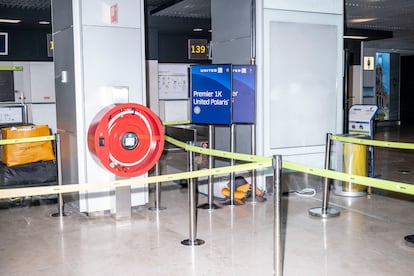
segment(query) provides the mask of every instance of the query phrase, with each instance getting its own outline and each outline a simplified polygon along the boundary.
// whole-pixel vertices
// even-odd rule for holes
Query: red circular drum
[[[164,149],[164,132],[163,127],[157,115],[145,106],[132,103],[118,104],[109,106],[98,113],[93,120],[88,131],[88,144],[89,150],[93,157],[97,162],[116,175],[126,177],[130,177],[142,175],[152,168],[159,159]]]

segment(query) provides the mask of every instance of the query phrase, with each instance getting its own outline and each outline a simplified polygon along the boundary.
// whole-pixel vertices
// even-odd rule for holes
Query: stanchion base
[[[414,247],[414,235],[409,235],[404,237],[405,243],[406,245],[410,247]]]
[[[340,213],[337,209],[329,207],[327,208],[326,212],[323,212],[322,207],[317,207],[309,209],[309,215],[323,218],[336,217],[340,215]]]
[[[167,209],[167,207],[149,207],[148,210],[155,211],[162,211]]]
[[[222,205],[227,206],[239,206],[244,205],[244,203],[236,200],[234,200],[232,204],[231,200],[227,200],[229,201],[224,201],[226,202],[222,203]]]
[[[198,239],[193,240],[188,239],[181,241],[182,246],[183,245],[190,246],[197,246],[202,245],[206,242],[204,240]]]
[[[214,203],[210,205],[209,203],[204,203],[206,204],[202,204],[198,206],[197,207],[197,208],[211,210],[220,209],[221,207],[215,204]]]
[[[254,201],[253,198],[248,198],[246,202],[252,204],[265,202],[268,199],[264,197],[256,197]]]
[[[68,216],[70,215],[66,213],[62,213],[62,215],[59,213],[55,213],[51,214],[51,217],[63,217]]]

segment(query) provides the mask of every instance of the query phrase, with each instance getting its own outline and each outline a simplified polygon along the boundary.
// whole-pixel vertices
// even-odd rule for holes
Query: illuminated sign
[[[231,78],[232,74],[231,69],[231,65],[192,65],[190,68],[190,85],[191,99],[192,123],[199,124],[218,124],[229,125],[231,122]]]
[[[207,39],[189,39],[188,42],[188,59],[208,59],[208,43]]]
[[[233,92],[232,117],[232,123],[255,123],[255,115],[256,81],[256,67],[253,65],[234,65],[232,68],[233,72],[232,85]]]

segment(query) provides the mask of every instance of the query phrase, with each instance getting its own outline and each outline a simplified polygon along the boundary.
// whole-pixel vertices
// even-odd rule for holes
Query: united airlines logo
[[[200,69],[200,72],[203,73],[223,73],[223,69],[222,67],[219,67],[215,68],[206,68]]]

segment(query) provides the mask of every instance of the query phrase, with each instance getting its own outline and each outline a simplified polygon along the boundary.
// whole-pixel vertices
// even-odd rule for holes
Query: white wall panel
[[[56,105],[53,103],[44,103],[42,104],[30,104],[29,107],[31,118],[29,117],[29,121],[35,124],[39,125],[43,124],[47,124],[53,133],[57,133],[56,116]]]
[[[113,103],[112,87],[128,87],[129,93],[127,101],[145,104],[145,91],[142,89],[144,80],[142,78],[142,66],[141,52],[143,45],[141,38],[141,30],[134,28],[115,28],[96,26],[83,26],[84,80],[85,119],[86,125],[89,126],[96,114],[102,109]],[[88,152],[86,161],[87,167],[87,182],[111,181],[115,179],[114,175],[104,169],[94,161]],[[96,193],[91,193],[88,197],[88,208],[90,212],[111,208],[110,189]]]
[[[143,0],[135,1],[121,0],[117,1],[97,0],[71,0],[71,6],[73,14],[71,20],[54,16],[54,26],[62,26],[63,30],[55,29],[56,48],[55,52],[56,74],[57,106],[63,108],[66,116],[59,116],[58,125],[67,140],[63,144],[63,160],[77,159],[77,162],[67,162],[65,184],[68,179],[73,183],[104,182],[110,181],[116,178],[113,174],[103,169],[92,159],[87,146],[87,131],[92,120],[99,111],[122,98],[122,103],[127,101],[146,105],[145,87],[145,46]],[[109,210],[114,211],[113,201],[114,193],[113,189],[83,192],[79,193],[79,211],[91,212]],[[132,205],[145,204],[148,200],[146,187],[140,189],[138,194],[132,193]],[[61,8],[67,8],[67,2],[62,0],[55,0],[53,7],[54,14],[60,14]],[[111,22],[110,7],[116,4],[118,17],[116,22]],[[67,81],[63,81],[62,72],[66,72],[68,77]],[[118,96],[120,90],[129,92],[121,93],[123,97]],[[74,22],[69,27],[66,22]],[[127,89],[118,89],[120,86]]]
[[[242,64],[250,64],[251,60],[251,37],[244,37],[242,38],[238,38],[227,41],[216,43],[213,44],[213,63],[221,63]]]
[[[343,14],[343,1],[325,0],[304,0],[300,1],[296,0],[295,1],[277,0],[264,0],[264,8],[267,9],[291,10],[296,11],[302,11],[322,13]]]
[[[22,101],[21,97],[23,96],[25,101],[27,102],[31,102],[31,92],[30,71],[31,73],[30,66],[30,62],[13,62],[12,66],[23,66],[23,71],[15,71],[14,74],[14,83],[15,87],[13,88],[19,93],[16,93],[15,97],[15,101],[18,102]]]
[[[53,62],[30,62],[30,73],[31,101],[35,103],[55,102],[55,98],[54,67]]]
[[[263,90],[263,97],[257,110],[263,110],[263,121],[258,123],[258,129],[263,128],[263,140],[259,140],[259,147],[263,146],[263,155],[283,154],[287,160],[291,159],[312,165],[323,166],[323,156],[326,133],[330,132],[337,133],[342,129],[342,26],[342,16],[331,14],[325,14],[280,10],[270,10],[264,9],[263,53],[259,54],[262,58],[264,83]]]
[[[269,128],[270,139],[269,144],[270,149],[307,146],[324,144],[325,133],[335,130],[336,120],[336,81],[337,71],[333,70],[331,64],[337,58],[336,37],[337,30],[336,26],[330,25],[311,24],[284,22],[271,22],[269,32],[270,45],[277,45],[277,50],[270,48],[269,55],[269,88],[268,92],[269,116],[273,120],[268,122],[273,126]]]
[[[160,103],[160,117],[163,122],[176,121],[181,121],[190,120],[189,109],[189,105],[190,105],[188,100],[161,100]]]
[[[251,0],[212,0],[211,3],[212,15],[221,15],[219,16],[214,16],[212,22],[211,21],[213,32],[214,42],[227,41],[235,38],[250,37],[251,25]]]
[[[145,98],[143,89],[142,68],[141,50],[143,46],[143,42],[141,38],[141,30],[132,28],[114,28],[94,26],[84,26],[83,31],[84,74],[84,80],[86,116],[86,121],[89,122],[91,118],[90,113],[95,113],[99,109],[108,105],[107,96],[111,87],[128,87],[129,91],[129,100],[133,102],[143,103]]]
[[[108,26],[117,27],[121,27],[142,28],[141,17],[136,15],[142,13],[141,8],[143,0],[134,1],[128,0],[119,0],[115,1],[111,0],[82,0],[82,24],[85,25]],[[117,5],[118,20],[117,23],[111,23],[111,12],[110,8],[114,5]]]

